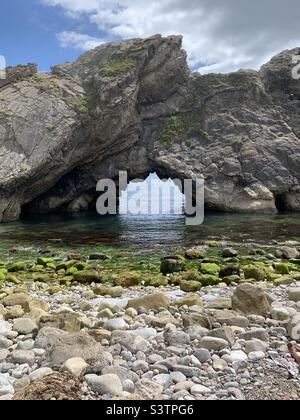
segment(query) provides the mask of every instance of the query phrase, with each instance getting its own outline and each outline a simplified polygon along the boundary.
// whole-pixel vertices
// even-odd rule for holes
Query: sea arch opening
[[[166,178],[161,176],[155,171],[151,171],[150,173],[141,179],[137,178],[129,181],[125,190],[120,191],[119,199],[118,214],[122,216],[139,216],[148,217],[171,216],[179,216],[184,215],[184,211],[186,199],[181,181],[170,177]]]

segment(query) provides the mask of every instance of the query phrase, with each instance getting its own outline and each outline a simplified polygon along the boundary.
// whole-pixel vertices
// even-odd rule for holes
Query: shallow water
[[[14,223],[0,225],[0,240],[2,244],[7,243],[22,246],[27,246],[45,243],[55,240],[69,246],[100,245],[108,245],[117,246],[134,245],[140,248],[183,247],[202,243],[205,240],[218,240],[231,242],[269,244],[273,241],[300,241],[300,214],[292,214],[268,216],[224,214],[207,214],[203,225],[194,227],[186,226],[184,215],[150,216],[102,216],[88,213],[77,215],[50,215],[40,216]]]

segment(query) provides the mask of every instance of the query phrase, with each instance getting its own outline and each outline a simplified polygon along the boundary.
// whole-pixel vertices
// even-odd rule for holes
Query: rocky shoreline
[[[133,254],[105,255],[100,253],[87,256],[76,253],[59,254],[52,250],[41,250],[37,260],[18,260],[18,256],[13,254],[9,261],[1,262],[0,275],[0,400],[37,399],[106,400],[110,399],[133,400],[254,400],[258,399],[291,400],[300,398],[298,344],[300,339],[300,256],[298,247],[277,246],[272,249],[234,249],[211,243],[162,259],[161,264],[146,259],[136,262]],[[139,267],[130,272],[118,271],[118,267],[129,266],[134,263]]]

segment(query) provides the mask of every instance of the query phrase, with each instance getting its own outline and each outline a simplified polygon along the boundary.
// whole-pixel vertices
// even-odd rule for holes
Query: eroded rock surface
[[[154,36],[144,40],[138,39],[102,45],[84,54],[75,62],[53,67],[52,74],[38,74],[32,66],[20,68],[16,75],[0,88],[0,221],[17,220],[22,212],[50,212],[56,210],[78,212],[93,206],[96,196],[96,182],[104,177],[116,178],[120,170],[127,170],[130,178],[147,176],[151,170],[163,177],[190,178],[205,177],[206,203],[209,208],[228,211],[276,212],[278,208],[300,210],[300,105],[299,81],[292,79],[293,56],[299,54],[299,49],[284,52],[275,57],[259,71],[244,70],[226,75],[209,75],[191,74],[187,66],[186,54],[181,47],[181,37],[168,37]]]

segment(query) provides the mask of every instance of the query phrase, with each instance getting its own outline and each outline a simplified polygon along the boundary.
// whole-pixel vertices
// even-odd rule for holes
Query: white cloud
[[[200,71],[204,72],[215,71],[233,71],[242,67],[257,68],[274,54],[286,48],[292,48],[300,45],[300,33],[299,29],[300,13],[300,0],[290,0],[286,2],[279,0],[221,0],[147,0],[40,0],[45,4],[52,6],[60,6],[71,16],[75,17],[85,16],[102,32],[106,33],[106,40],[135,37],[145,37],[158,33],[163,35],[180,34],[184,35],[184,46],[188,51],[190,65],[194,68],[201,67]]]
[[[60,45],[64,48],[68,48],[70,47],[78,49],[85,51],[94,48],[104,42],[103,41],[103,40],[73,31],[67,32],[69,31],[65,31],[58,34],[57,35],[58,41],[59,39]]]

